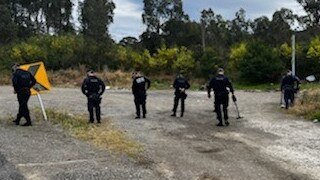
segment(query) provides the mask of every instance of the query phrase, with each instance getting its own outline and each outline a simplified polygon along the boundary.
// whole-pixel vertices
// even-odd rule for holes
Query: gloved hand
[[[235,102],[237,102],[237,99],[235,95],[233,93],[232,98],[232,100]]]

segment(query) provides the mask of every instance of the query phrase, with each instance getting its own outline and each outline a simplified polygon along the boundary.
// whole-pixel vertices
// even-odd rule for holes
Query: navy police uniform
[[[285,104],[286,109],[288,109],[289,105],[289,100],[292,105],[294,103],[295,95],[296,92],[299,88],[300,80],[295,76],[291,75],[287,75],[283,77],[281,85],[281,91],[284,92],[284,96]]]
[[[176,116],[176,112],[179,104],[179,100],[181,100],[181,116],[182,118],[184,113],[185,107],[185,100],[187,97],[187,95],[185,91],[186,90],[190,88],[190,85],[187,80],[183,77],[180,76],[176,78],[173,84],[174,89],[175,87],[175,92],[173,112],[172,116]]]
[[[136,108],[136,119],[139,119],[141,116],[141,108],[142,106],[142,110],[143,118],[146,118],[147,111],[146,108],[146,101],[147,95],[146,91],[150,88],[151,83],[149,79],[143,76],[138,75],[133,78],[132,91],[132,92],[134,96],[134,101]]]
[[[15,121],[16,125],[19,125],[21,119],[23,116],[26,120],[26,124],[23,125],[25,126],[30,126],[32,125],[31,121],[30,114],[28,107],[28,102],[30,98],[31,94],[31,93],[30,89],[36,84],[36,80],[33,75],[29,72],[21,69],[17,69],[13,74],[12,81],[15,93],[17,93],[17,97],[19,104],[19,111],[17,115],[17,117]]]
[[[215,101],[214,103],[215,107],[215,111],[217,115],[217,120],[218,118],[219,122],[218,126],[222,126],[222,120],[221,105],[223,106],[223,110],[225,123],[227,125],[229,125],[228,118],[228,114],[229,96],[229,92],[227,88],[229,88],[230,92],[234,93],[234,91],[233,87],[231,83],[227,77],[221,74],[220,74],[211,79],[211,80],[208,87],[208,95],[209,99],[211,97],[210,93],[212,88],[214,92]]]
[[[105,85],[103,81],[102,80],[95,76],[90,76],[90,75],[83,81],[82,88],[82,93],[87,96],[88,100],[88,105],[87,103],[89,114],[89,118],[90,116],[89,122],[92,123],[94,122],[94,110],[95,108],[96,118],[98,123],[101,123],[101,110],[100,106],[101,102],[101,95],[104,93],[105,89]]]

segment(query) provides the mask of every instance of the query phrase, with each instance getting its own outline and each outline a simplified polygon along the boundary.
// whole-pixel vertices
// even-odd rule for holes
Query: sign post
[[[47,116],[43,103],[41,96],[38,92],[37,95],[41,108],[42,113],[45,121],[49,120],[48,119]]]
[[[296,68],[295,64],[296,58],[296,51],[295,40],[296,42],[295,37],[295,35],[292,35],[292,75],[295,76],[296,74]]]
[[[49,81],[48,78],[45,67],[43,62],[39,62],[35,63],[22,65],[19,67],[22,69],[30,72],[35,78],[37,82],[33,88],[31,88],[31,95],[35,96],[35,94],[38,98],[41,108],[42,113],[45,121],[47,121],[48,120],[44,105],[40,94],[41,93],[47,92],[51,90],[51,86]]]

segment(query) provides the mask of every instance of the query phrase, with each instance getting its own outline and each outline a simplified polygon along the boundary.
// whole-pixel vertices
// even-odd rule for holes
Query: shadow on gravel
[[[23,175],[16,169],[14,165],[10,164],[4,156],[0,152],[0,179],[7,180],[23,180],[25,179]]]
[[[176,140],[187,146],[189,150],[199,154],[200,157],[205,157],[208,163],[213,162],[222,166],[228,167],[231,174],[237,174],[241,167],[254,167],[260,171],[257,172],[266,172],[271,177],[275,179],[311,179],[307,174],[299,174],[287,170],[274,161],[272,158],[261,153],[260,148],[268,147],[270,144],[274,144],[276,140],[280,138],[276,135],[252,128],[250,128],[245,125],[247,121],[245,118],[238,120],[233,117],[229,119],[230,123],[230,127],[216,127],[214,124],[218,122],[214,119],[214,114],[208,114],[209,110],[195,114],[188,113],[184,118],[172,118],[160,116],[165,112],[158,112],[156,119],[160,122],[161,126],[156,129],[169,139]],[[198,177],[198,179],[202,180],[206,179],[215,180],[220,178],[209,173],[205,173]],[[249,169],[246,173],[251,172]],[[226,163],[228,162],[233,162],[230,164]]]

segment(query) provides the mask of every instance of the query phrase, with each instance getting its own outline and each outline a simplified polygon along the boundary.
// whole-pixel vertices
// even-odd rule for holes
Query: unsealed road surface
[[[106,151],[99,150],[90,144],[76,140],[57,127],[53,126],[49,123],[37,123],[32,127],[28,128],[16,127],[7,123],[0,123],[0,179],[7,177],[14,179],[179,179],[183,180],[226,179],[320,179],[320,126],[294,116],[288,115],[278,108],[279,94],[271,92],[236,92],[241,113],[244,118],[237,121],[234,105],[230,103],[230,127],[215,127],[216,123],[212,99],[208,99],[205,92],[190,92],[186,102],[186,112],[184,118],[174,118],[170,117],[173,101],[173,91],[149,91],[147,104],[148,110],[147,119],[135,120],[133,98],[130,91],[106,91],[103,98],[102,107],[103,116],[113,118],[113,124],[123,131],[129,136],[144,145],[148,163],[144,164],[137,163],[125,157],[117,157]],[[53,91],[43,96],[45,106],[74,114],[81,114],[86,113],[86,100],[79,89],[54,89]],[[17,103],[11,87],[0,87],[0,117],[5,118],[17,112]],[[39,107],[36,97],[31,98],[30,107]]]

